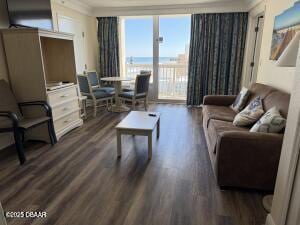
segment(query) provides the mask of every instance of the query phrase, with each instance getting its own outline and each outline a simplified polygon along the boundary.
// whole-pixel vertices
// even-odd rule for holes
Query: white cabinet
[[[58,139],[64,134],[76,127],[82,125],[82,121],[80,117],[76,71],[74,52],[73,35],[36,29],[25,28],[23,29],[7,29],[1,30],[9,72],[9,78],[14,93],[19,102],[34,101],[47,101],[52,108],[55,131]],[[60,81],[73,83],[73,85],[52,91],[47,91],[46,84],[51,81]],[[33,109],[24,113],[34,117],[42,113],[39,109]],[[35,131],[32,136],[47,136],[47,129]]]

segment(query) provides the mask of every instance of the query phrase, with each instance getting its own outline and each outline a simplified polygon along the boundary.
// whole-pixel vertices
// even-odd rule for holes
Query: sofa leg
[[[15,144],[17,152],[19,159],[21,165],[25,163],[26,162],[26,158],[24,153],[22,141],[22,135],[20,131],[16,130],[15,129],[14,134]]]

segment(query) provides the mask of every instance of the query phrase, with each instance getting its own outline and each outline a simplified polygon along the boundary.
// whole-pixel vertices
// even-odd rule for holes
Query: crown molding
[[[65,7],[76,11],[89,16],[92,16],[93,12],[92,7],[77,0],[51,0],[51,1],[56,3]]]
[[[189,4],[169,5],[142,6],[124,7],[92,7],[77,0],[51,0],[54,2],[65,7],[79,12],[86,15],[91,16],[128,16],[151,15],[155,15],[162,14],[166,15],[173,14],[182,14],[205,13],[244,12],[249,11],[254,8],[262,2],[266,0],[245,0],[245,2],[237,1],[234,0],[223,3],[218,2],[210,3]]]
[[[151,15],[158,15],[183,14],[206,13],[214,13],[237,12],[247,12],[249,7],[248,8],[247,4],[235,1],[231,1],[224,3],[214,3],[192,4],[170,5],[143,6],[131,7],[100,7],[94,8],[92,12],[93,16],[98,16],[102,17],[109,16],[128,16]]]

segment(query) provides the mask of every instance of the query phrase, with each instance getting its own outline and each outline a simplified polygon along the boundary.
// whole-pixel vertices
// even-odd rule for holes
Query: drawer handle
[[[62,98],[64,98],[69,96],[69,94],[65,94],[60,96]]]
[[[65,120],[64,123],[68,123],[73,120],[69,119],[67,120]]]

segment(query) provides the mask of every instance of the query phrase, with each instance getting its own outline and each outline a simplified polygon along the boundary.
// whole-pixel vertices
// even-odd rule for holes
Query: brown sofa
[[[252,133],[248,131],[251,127],[236,127],[232,123],[236,114],[229,106],[234,102],[236,96],[205,96],[203,104],[203,126],[213,169],[215,173],[218,183],[221,188],[236,187],[271,191],[274,189],[278,166],[283,139],[283,133],[278,134],[258,133]],[[290,95],[266,85],[255,83],[250,88],[251,94],[247,103],[248,105],[255,97],[260,96],[263,100],[264,111],[266,111],[275,106],[280,110],[282,116],[287,117]]]

